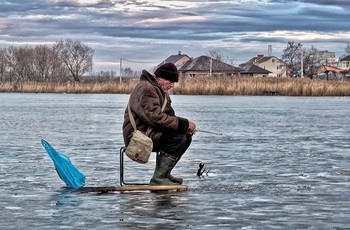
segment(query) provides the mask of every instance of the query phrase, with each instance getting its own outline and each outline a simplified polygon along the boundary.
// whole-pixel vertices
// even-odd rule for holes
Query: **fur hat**
[[[172,63],[165,63],[157,68],[154,74],[158,77],[174,82],[178,82],[179,75],[178,72],[177,67]]]

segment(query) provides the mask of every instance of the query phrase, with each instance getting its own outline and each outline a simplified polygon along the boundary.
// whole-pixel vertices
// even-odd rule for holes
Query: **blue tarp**
[[[65,155],[56,151],[48,142],[42,139],[41,142],[50,157],[53,161],[56,170],[60,178],[66,183],[69,188],[77,189],[84,186],[85,184],[85,175],[84,175],[73,165],[68,156]]]

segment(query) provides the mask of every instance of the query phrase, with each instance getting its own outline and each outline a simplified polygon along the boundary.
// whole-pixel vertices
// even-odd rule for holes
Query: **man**
[[[131,94],[129,100],[132,116],[134,117],[137,129],[145,133],[149,126],[153,129],[148,136],[153,139],[153,151],[158,152],[154,174],[150,181],[150,185],[167,185],[182,184],[184,179],[173,177],[170,173],[190,145],[196,127],[195,123],[187,119],[175,115],[175,112],[171,105],[171,99],[167,91],[174,87],[174,82],[178,82],[179,75],[176,66],[171,63],[167,63],[158,67],[155,72],[155,76],[151,75],[148,71],[143,70],[139,82]],[[130,122],[127,108],[124,115],[123,135],[125,146],[128,145],[132,136],[133,128]],[[168,102],[162,112],[162,107],[166,97]]]

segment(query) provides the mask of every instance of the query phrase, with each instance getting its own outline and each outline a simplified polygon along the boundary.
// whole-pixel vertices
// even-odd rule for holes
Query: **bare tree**
[[[53,53],[51,49],[46,46],[38,46],[34,48],[34,63],[36,72],[37,80],[37,81],[44,82],[48,82],[52,71],[52,67],[51,63],[50,63],[52,59],[51,57]]]
[[[234,58],[227,56],[225,58],[220,50],[209,50],[209,53],[205,54],[215,60],[217,60],[221,62],[229,64],[233,66],[236,64],[236,60]]]
[[[6,72],[8,64],[7,61],[6,53],[6,49],[0,49],[0,83],[1,83],[5,82],[6,78]]]
[[[35,80],[35,77],[33,65],[33,49],[31,49],[27,47],[21,47],[17,48],[12,46],[8,48],[7,52],[7,56],[9,72],[9,80],[17,83],[20,82]]]
[[[216,60],[221,61],[222,61],[223,57],[220,50],[209,50],[209,53],[206,55]]]
[[[307,49],[303,50],[303,60],[304,72],[309,75],[313,75],[316,74],[317,68],[319,67],[319,63],[320,63],[316,54],[318,51],[319,50],[315,47],[313,46],[309,49]]]
[[[282,59],[290,68],[292,68],[294,74],[298,73],[300,68],[300,64],[301,60],[300,60],[302,49],[302,44],[300,43],[296,43],[293,41],[288,41],[287,47],[283,50]]]
[[[116,76],[116,71],[110,70],[112,71],[101,71],[93,73],[89,76],[84,77],[84,82],[103,82],[112,81],[117,79]]]
[[[350,55],[350,44],[348,41],[347,46],[345,49],[345,56],[348,55]]]
[[[66,77],[70,80],[79,82],[82,75],[92,70],[92,61],[94,50],[88,46],[84,45],[79,41],[73,41],[68,39],[65,41],[60,41],[56,42],[53,48],[69,72],[72,78]]]
[[[34,57],[33,55],[36,77],[37,81],[44,82],[59,82],[64,76],[68,75],[68,74],[64,67],[63,63],[57,55],[57,53],[52,49],[46,46],[36,46],[34,49]]]
[[[137,71],[132,70],[130,67],[128,67],[123,70],[123,75],[127,78],[132,78],[136,76],[137,76]]]
[[[227,57],[226,60],[227,58],[227,63],[234,66],[236,65],[236,60],[233,58]]]

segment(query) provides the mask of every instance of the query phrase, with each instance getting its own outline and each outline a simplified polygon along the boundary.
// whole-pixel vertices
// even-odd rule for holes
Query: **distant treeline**
[[[7,48],[0,49],[0,83],[14,83],[18,84],[26,82],[54,83],[67,82],[80,82],[82,75],[92,70],[92,62],[94,50],[78,41],[73,41],[68,39],[64,41],[58,41],[51,47],[44,45],[40,45],[33,47],[15,47],[11,46]]]

